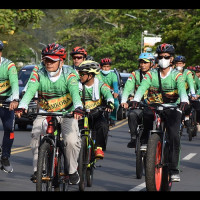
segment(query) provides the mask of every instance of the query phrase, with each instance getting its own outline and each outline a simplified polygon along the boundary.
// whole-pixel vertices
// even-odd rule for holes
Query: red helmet
[[[65,60],[66,58],[66,52],[65,48],[61,45],[54,43],[50,44],[48,44],[47,47],[45,47],[42,51],[42,58],[47,57],[51,59],[52,60],[56,61],[61,60]]]
[[[106,65],[111,65],[112,63],[111,59],[109,58],[104,58],[102,59],[101,60],[100,64],[101,66]]]
[[[191,71],[196,71],[196,67],[194,66],[188,66],[187,69]]]
[[[85,49],[81,47],[78,46],[73,49],[72,50],[70,54],[72,56],[76,54],[82,54],[85,58],[87,55],[87,53]]]
[[[198,65],[196,66],[195,67],[196,71],[195,69],[196,72],[200,72],[200,66]]]

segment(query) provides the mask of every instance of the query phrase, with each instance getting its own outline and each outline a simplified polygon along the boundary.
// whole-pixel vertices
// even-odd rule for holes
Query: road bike
[[[97,158],[95,158],[95,145],[96,131],[94,130],[93,123],[89,123],[89,118],[90,116],[92,120],[92,115],[96,115],[94,113],[104,112],[105,108],[106,107],[99,106],[92,111],[92,113],[90,109],[84,109],[85,113],[83,117],[83,128],[80,129],[81,137],[82,141],[81,148],[79,156],[78,165],[78,172],[80,177],[79,188],[80,192],[85,190],[85,186],[90,187],[92,187],[93,181],[93,173],[95,168],[96,168],[95,164],[97,160]],[[105,133],[105,142],[104,149],[106,146],[108,134],[108,133]]]
[[[46,116],[46,119],[48,123],[46,134],[41,136],[40,144],[39,148],[38,157],[37,169],[36,180],[36,191],[66,191],[68,190],[69,178],[67,169],[66,164],[66,160],[64,148],[64,143],[63,139],[61,135],[61,125],[56,117],[71,118],[73,117],[73,115],[68,113],[52,113],[48,112],[50,113],[40,113],[30,114],[33,115],[37,115]]]
[[[178,109],[177,105],[159,104],[152,104],[148,106],[154,112],[153,130],[150,131],[147,148],[146,157],[145,179],[146,183],[146,187],[147,191],[170,191],[172,186],[172,184],[169,167],[169,156],[170,152],[169,139],[165,122],[165,111],[169,109],[176,110]]]

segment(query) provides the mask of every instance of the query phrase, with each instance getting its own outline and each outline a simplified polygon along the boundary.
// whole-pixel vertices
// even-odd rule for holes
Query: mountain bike
[[[48,123],[46,134],[42,136],[41,137],[38,155],[38,159],[36,179],[36,191],[67,191],[68,189],[69,178],[67,169],[66,165],[66,161],[64,147],[64,143],[61,134],[61,125],[58,120],[57,118],[58,116],[66,118],[72,118],[73,116],[72,114],[66,113],[36,113],[30,115],[37,115],[46,116],[46,119]]]
[[[169,109],[176,110],[178,109],[177,105],[157,104],[152,104],[150,105],[149,105],[152,110],[154,114],[153,130],[150,131],[150,135],[148,141],[146,156],[146,162],[145,175],[146,187],[147,191],[170,191],[172,186],[172,183],[169,168],[169,155],[170,151],[169,140],[167,130],[167,128],[165,124],[165,111]]]
[[[80,191],[84,191],[85,189],[86,184],[87,186],[88,187],[92,187],[93,181],[93,173],[95,168],[96,168],[95,164],[97,160],[97,158],[95,158],[95,141],[96,133],[93,126],[93,122],[89,124],[89,116],[91,116],[91,110],[89,109],[85,109],[85,113],[83,117],[84,125],[84,126],[81,130],[80,128],[81,137],[82,141],[81,148],[79,156],[78,165],[78,172],[80,177],[79,188]],[[96,108],[92,112],[94,116],[94,112],[104,112],[105,108],[105,107],[100,106]],[[106,134],[105,137],[105,143],[107,143],[107,135],[109,134]]]

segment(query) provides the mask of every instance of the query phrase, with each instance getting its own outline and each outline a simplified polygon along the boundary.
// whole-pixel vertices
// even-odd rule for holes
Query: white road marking
[[[197,154],[198,153],[191,153],[189,154],[182,159],[183,160],[189,160]]]
[[[146,183],[145,182],[129,190],[130,191],[140,191],[145,188],[146,188]]]

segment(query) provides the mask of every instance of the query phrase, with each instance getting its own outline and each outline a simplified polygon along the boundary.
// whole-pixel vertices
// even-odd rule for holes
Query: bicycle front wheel
[[[37,171],[36,182],[36,191],[52,191],[52,185],[51,174],[53,158],[53,150],[50,145],[49,143],[45,142],[40,146],[38,157]]]
[[[160,136],[157,134],[152,134],[148,141],[147,153],[146,158],[146,166],[145,175],[146,187],[147,191],[160,191],[161,189],[162,181],[162,177],[163,169],[161,165],[160,166],[161,161],[162,147],[162,142]]]
[[[80,151],[78,165],[78,172],[80,177],[79,188],[80,191],[84,191],[85,190],[86,180],[86,172],[88,164],[88,153],[87,140],[87,136],[83,136],[82,139],[81,149]]]

